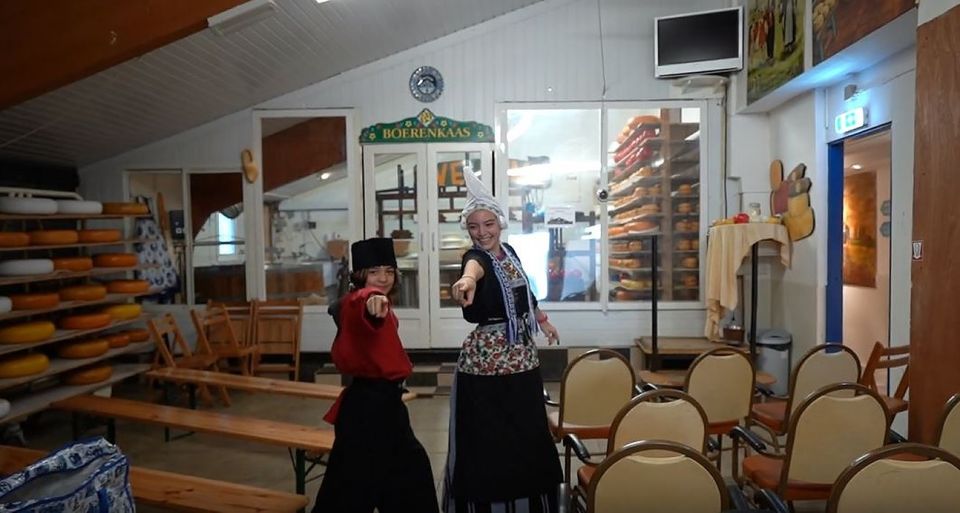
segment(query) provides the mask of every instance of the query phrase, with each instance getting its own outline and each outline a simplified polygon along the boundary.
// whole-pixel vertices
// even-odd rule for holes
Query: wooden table
[[[663,387],[674,388],[681,388],[684,386],[687,370],[664,370],[658,371],[642,370],[638,372],[638,377],[641,382]],[[776,383],[776,377],[766,372],[760,371],[756,373],[756,384],[763,385],[768,387]]]
[[[746,353],[749,349],[744,346],[734,346],[710,341],[706,338],[694,337],[658,337],[657,352],[658,356],[697,356],[703,353],[714,349],[723,348]],[[639,337],[634,340],[635,344],[645,356],[652,356],[654,352],[652,345],[652,340],[648,337]]]

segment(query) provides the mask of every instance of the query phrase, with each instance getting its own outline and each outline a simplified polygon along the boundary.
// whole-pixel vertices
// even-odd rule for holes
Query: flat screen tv
[[[743,65],[743,7],[735,7],[701,12],[661,17],[656,18],[654,30],[655,77],[666,77],[682,75],[718,73],[739,70]]]

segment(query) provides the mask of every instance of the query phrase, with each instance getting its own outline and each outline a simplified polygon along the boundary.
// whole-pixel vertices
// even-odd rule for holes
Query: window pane
[[[420,236],[417,174],[419,159],[417,153],[377,153],[374,158],[375,213],[377,222],[377,236],[393,238],[400,274],[400,289],[395,301],[396,306],[406,308],[417,308],[419,304],[419,271],[420,259],[417,242]]]
[[[487,170],[482,169],[480,152],[459,152],[436,152],[437,167],[438,209],[437,213],[439,245],[438,259],[440,282],[438,291],[441,307],[460,309],[459,305],[451,296],[450,287],[460,276],[462,254],[472,245],[469,237],[460,226],[460,214],[466,203],[466,190],[463,175],[464,164],[469,162],[472,170],[483,175]]]
[[[599,183],[601,163],[600,109],[565,109],[561,110],[511,110],[507,112],[508,131],[507,140],[510,226],[505,238],[517,251],[531,282],[533,291],[538,299],[550,301],[595,301],[599,299],[596,283],[599,276],[599,206],[595,194]]]
[[[666,300],[697,300],[699,296],[699,247],[700,187],[699,108],[681,109],[611,109],[607,110],[608,132],[613,140],[607,145],[608,189],[611,194],[606,208],[609,216],[609,260],[611,300],[620,302],[652,299],[652,247],[655,242],[658,247],[658,298]]]
[[[193,247],[192,262],[194,281],[194,304],[202,304],[208,301],[239,302],[246,301],[244,237],[242,203],[242,176],[239,172],[226,173],[199,173],[189,175]]]

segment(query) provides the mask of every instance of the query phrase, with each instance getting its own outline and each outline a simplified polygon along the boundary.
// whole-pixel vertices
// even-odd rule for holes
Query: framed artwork
[[[804,16],[806,0],[749,0],[747,12],[748,35],[747,56],[748,103],[752,103],[802,73],[804,65]]]
[[[916,0],[813,0],[812,8],[813,46],[813,64],[815,65],[827,59],[913,8]]]
[[[843,284],[868,287],[876,287],[877,259],[877,215],[876,172],[864,172],[845,176],[844,180],[843,209],[843,228],[844,232],[843,253]]]

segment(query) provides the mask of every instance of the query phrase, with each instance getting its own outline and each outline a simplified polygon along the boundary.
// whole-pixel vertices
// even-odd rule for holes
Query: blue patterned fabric
[[[132,513],[136,510],[129,481],[129,466],[126,456],[114,445],[101,438],[72,443],[28,466],[22,471],[0,480],[0,513]]]
[[[539,332],[539,325],[535,320],[533,299],[527,277],[517,256],[509,245],[502,243],[501,245],[506,259],[519,273],[517,280],[513,280],[509,277],[504,265],[496,255],[482,248],[479,244],[475,244],[474,248],[487,254],[491,261],[495,276],[500,286],[507,318],[507,344],[514,344],[522,340],[521,331],[532,335]],[[519,286],[525,286],[528,306],[527,315],[521,318],[517,312],[514,291]],[[527,326],[520,326],[525,322]]]

